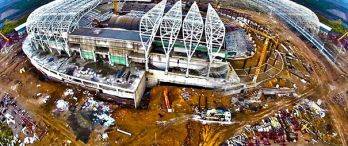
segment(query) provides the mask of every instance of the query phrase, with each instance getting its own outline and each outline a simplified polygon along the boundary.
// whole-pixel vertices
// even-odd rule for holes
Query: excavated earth
[[[206,125],[190,120],[191,115],[196,108],[211,108],[222,107],[232,109],[234,108],[229,97],[223,96],[219,93],[215,91],[195,88],[160,85],[155,87],[150,90],[150,96],[147,108],[141,109],[124,108],[107,101],[112,110],[112,116],[116,121],[116,126],[106,130],[100,127],[95,127],[88,136],[87,140],[83,141],[76,136],[76,128],[69,117],[72,113],[68,112],[57,114],[53,113],[56,101],[60,99],[65,99],[71,104],[77,106],[82,104],[88,97],[92,96],[97,100],[101,100],[98,95],[91,91],[89,95],[84,94],[85,89],[71,85],[48,80],[38,71],[32,66],[21,50],[20,44],[16,44],[9,53],[4,54],[0,54],[0,94],[8,93],[15,97],[18,102],[22,106],[33,115],[35,121],[44,122],[48,129],[48,134],[34,144],[37,145],[46,145],[50,144],[59,145],[70,143],[74,145],[147,145],[219,145],[234,134],[242,131],[243,126],[257,122],[266,117],[273,114],[279,110],[295,105],[299,99],[285,98],[269,101],[269,107],[256,112],[239,113],[234,115],[234,124],[228,126],[214,125]],[[278,22],[274,21],[269,22],[267,17],[257,13],[248,12],[257,23],[269,25],[282,39],[286,39],[293,43],[297,46],[297,53],[303,57],[314,66],[315,73],[312,78],[315,82],[311,86],[311,92],[304,96],[309,98],[322,99],[329,104],[329,112],[332,116],[341,141],[345,146],[347,143],[348,129],[346,125],[348,124],[347,112],[331,101],[331,97],[341,92],[347,93],[347,77],[338,73],[325,61],[321,60],[315,50],[309,47],[284,25]],[[174,111],[173,113],[168,113],[164,104],[163,90],[168,90],[168,96]],[[73,89],[77,98],[76,101],[62,96],[66,89]],[[51,96],[46,104],[38,104],[41,99],[38,93]],[[109,140],[102,140],[100,137],[101,132],[107,132],[109,136]],[[117,128],[130,132],[133,136],[129,136],[116,131]],[[184,92],[189,94],[190,98],[186,99],[182,96]],[[278,76],[282,78],[287,75],[286,71]],[[272,84],[272,80],[263,85]],[[26,71],[21,73],[21,69]]]

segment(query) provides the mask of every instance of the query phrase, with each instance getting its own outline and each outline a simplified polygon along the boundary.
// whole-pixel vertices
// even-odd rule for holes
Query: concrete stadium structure
[[[187,11],[183,11],[183,3],[179,1],[172,5],[167,4],[166,0],[161,1],[146,12],[132,11],[120,17],[133,16],[137,30],[131,29],[104,27],[93,27],[94,19],[101,21],[113,20],[111,12],[101,13],[101,0],[56,0],[35,10],[28,18],[27,23],[28,36],[23,45],[23,50],[35,67],[50,78],[64,82],[75,84],[112,96],[110,98],[138,107],[146,88],[162,83],[169,83],[201,87],[219,90],[227,94],[240,93],[245,87],[228,61],[228,47],[234,36],[225,37],[230,33],[226,33],[226,27],[213,7],[209,5],[205,17],[202,16],[197,4],[193,3]]]

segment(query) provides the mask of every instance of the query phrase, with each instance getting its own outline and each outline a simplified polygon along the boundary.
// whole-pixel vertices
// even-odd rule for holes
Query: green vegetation
[[[294,0],[297,2],[301,4],[304,4],[311,7],[323,10],[335,8],[331,2],[324,1],[312,0]]]
[[[38,7],[48,3],[52,1],[53,0],[27,0],[26,2],[22,1],[15,2],[12,6],[11,4],[11,8],[20,10],[25,12],[27,11],[31,12],[29,11],[33,10]],[[5,20],[4,25],[4,27],[0,29],[0,32],[4,34],[7,34],[13,31],[15,27],[16,27],[25,22],[28,16],[25,16],[18,20]]]
[[[53,1],[51,0],[29,0],[25,2],[21,1],[17,2],[13,5],[13,8],[18,9],[25,10],[34,8],[48,3],[49,2]]]
[[[4,34],[6,34],[10,33],[18,26],[26,22],[27,16],[26,16],[22,18],[21,19],[12,21],[10,20],[5,20],[3,28],[0,29],[0,32]]]
[[[337,9],[343,11],[347,10],[338,6],[337,6],[331,2],[327,1],[309,0],[294,0],[294,1],[307,7],[313,10],[317,15],[320,21],[321,22],[329,26],[334,30],[331,31],[342,34],[348,31],[348,27],[347,29],[343,24],[342,20],[331,20],[326,17],[322,15],[320,15],[320,11],[322,13],[327,13],[326,10],[331,9]],[[329,13],[328,15],[330,15]]]
[[[12,131],[9,126],[3,123],[0,123],[0,145],[9,145],[9,144],[13,139],[13,135]]]
[[[331,27],[333,32],[334,32],[338,33],[343,34],[346,32],[348,32],[348,28],[344,27],[342,20],[330,20],[324,17],[325,16],[318,15],[318,17],[320,21],[321,22]]]

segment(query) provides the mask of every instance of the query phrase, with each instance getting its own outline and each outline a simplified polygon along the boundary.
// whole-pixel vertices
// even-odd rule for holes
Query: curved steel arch
[[[205,27],[205,32],[206,42],[208,53],[209,59],[209,61],[210,59],[208,68],[207,77],[209,77],[211,66],[215,58],[220,51],[222,47],[223,46],[226,28],[225,28],[224,24],[220,18],[218,14],[213,7],[209,4],[206,18]]]
[[[145,68],[147,72],[149,68],[148,69],[149,56],[151,45],[154,40],[155,36],[162,21],[162,19],[164,12],[165,6],[167,1],[165,0],[163,0],[146,13],[143,16],[140,21],[139,33],[142,44],[145,54]]]
[[[189,68],[191,59],[196,50],[199,45],[202,38],[203,33],[204,29],[204,24],[203,19],[200,13],[200,11],[195,1],[189,10],[183,22],[183,40],[187,56],[187,64],[186,77],[190,76],[189,75]]]
[[[178,35],[180,31],[182,23],[182,5],[181,1],[177,1],[173,6],[164,16],[160,27],[160,36],[164,52],[165,52],[166,60],[166,64],[165,73],[168,73],[170,54],[178,37]]]
[[[63,50],[68,54],[70,54],[69,50],[67,46],[68,38],[68,34],[78,27],[78,23],[82,16],[97,6],[102,0],[56,0],[41,7],[37,9],[32,13],[29,16],[27,20],[27,32],[30,37],[32,42],[39,45],[44,49],[50,49],[55,48],[59,53]]]

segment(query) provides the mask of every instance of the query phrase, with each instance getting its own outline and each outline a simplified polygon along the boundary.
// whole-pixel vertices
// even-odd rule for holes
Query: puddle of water
[[[83,120],[88,122],[86,118],[85,120],[84,117],[79,113],[72,113],[68,118],[68,122],[70,127],[71,127],[74,132],[75,136],[76,134],[77,139],[83,141],[85,143],[87,143],[90,137],[91,131],[92,133],[92,128],[91,124],[84,124],[83,126],[80,121]],[[82,123],[86,123],[87,122],[82,122]],[[82,117],[83,119],[81,119]]]

